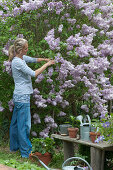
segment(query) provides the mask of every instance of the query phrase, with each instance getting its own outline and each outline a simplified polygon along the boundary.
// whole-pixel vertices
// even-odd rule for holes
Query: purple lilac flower
[[[39,115],[36,113],[35,112],[33,116],[34,120],[34,124],[42,123],[41,122]]]
[[[8,56],[8,50],[4,48],[3,47],[2,51],[4,54]]]
[[[46,102],[45,98],[44,100],[42,96],[42,95],[35,94],[33,97],[35,98],[35,103],[37,107],[42,107],[43,108],[47,107]]]
[[[72,80],[68,80],[67,82],[66,80],[62,86],[62,88],[71,88],[75,86],[76,85],[72,84]]]
[[[66,116],[66,113],[65,113],[61,111],[60,112],[58,115],[59,117]]]
[[[100,32],[100,36],[103,36],[105,34],[104,30],[101,30]]]
[[[79,29],[80,27],[80,25],[76,25],[76,28]]]
[[[109,31],[111,32],[106,32],[106,36],[109,38],[113,38],[113,31]]]
[[[64,61],[63,56],[62,58],[60,53],[56,53],[58,54],[55,56],[55,62],[58,63],[63,63]]]
[[[35,10],[41,7],[42,7],[43,1],[44,0],[40,1],[34,0],[33,2],[32,0],[27,3],[26,1],[23,1],[23,4],[20,5],[21,13],[24,11],[26,11]]]
[[[36,80],[34,81],[37,83],[39,83],[45,78],[43,74],[41,73],[42,74],[38,75]]]
[[[47,82],[51,84],[53,81],[51,78],[47,78]]]
[[[33,91],[34,96],[36,94],[40,94],[40,90],[39,92],[38,88],[35,88]]]
[[[54,100],[52,100],[51,104],[54,106],[58,105],[56,104],[58,103]]]
[[[74,25],[76,23],[76,19],[67,18],[68,23]]]
[[[48,11],[47,9],[44,9],[43,12],[44,13],[46,14]]]
[[[32,131],[31,134],[32,136],[37,137],[37,133],[34,131]]]
[[[63,28],[63,24],[61,24],[60,26],[59,24],[58,31],[59,32],[61,33]]]
[[[75,52],[76,50],[76,54],[80,56],[81,58],[85,57],[89,57],[89,46],[87,46],[83,44],[82,43],[80,47],[76,47]]]
[[[59,37],[55,39],[54,36],[54,29],[53,29],[48,32],[46,37],[44,38],[47,42],[48,43],[51,50],[55,50],[55,49],[59,50],[60,48],[59,44],[60,46],[60,38]]]
[[[110,122],[105,122],[104,124],[103,122],[103,127],[106,128],[108,128],[110,126]]]
[[[9,109],[11,113],[13,111],[14,103],[12,98],[8,103]]]
[[[51,2],[47,4],[48,6],[48,10],[50,11],[54,9],[55,5],[55,3],[53,2]]]
[[[103,136],[99,136],[95,141],[95,143],[104,142],[102,141],[106,138]]]
[[[87,112],[89,112],[89,109],[87,105],[82,105],[81,108],[82,109],[86,111]]]
[[[44,120],[46,124],[47,123],[54,123],[54,119],[50,116],[46,116]]]
[[[11,62],[9,61],[4,61],[3,66],[5,66],[4,73],[5,71],[10,75],[12,75]]]
[[[48,127],[53,128],[57,128],[58,127],[56,123],[50,123],[49,122]]]
[[[99,114],[100,113],[94,113],[94,117],[97,117]]]
[[[64,108],[67,106],[69,106],[69,102],[65,100],[61,103],[61,107]]]
[[[0,11],[0,16],[4,15],[3,14],[3,11]]]
[[[54,72],[53,67],[49,67],[48,70],[48,75],[51,77],[53,74],[53,70]]]
[[[46,127],[43,131],[39,133],[41,137],[45,138],[50,136],[48,135],[50,131],[50,127]]]
[[[0,112],[4,111],[4,109],[1,105],[2,105],[2,102],[0,102],[0,108]]]
[[[20,15],[20,8],[16,7],[13,9],[13,11],[14,17],[18,15]]]
[[[58,94],[55,99],[57,101],[55,102],[61,103],[63,101],[63,97],[59,94]]]

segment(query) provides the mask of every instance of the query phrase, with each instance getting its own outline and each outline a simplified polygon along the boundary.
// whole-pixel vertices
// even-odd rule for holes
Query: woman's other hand
[[[51,60],[47,62],[48,66],[55,64],[55,61],[53,60]]]

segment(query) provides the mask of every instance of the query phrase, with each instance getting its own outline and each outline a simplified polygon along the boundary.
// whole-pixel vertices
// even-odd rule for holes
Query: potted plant
[[[108,143],[113,144],[113,113],[109,114],[111,115],[106,114],[104,118],[101,119],[99,124],[98,124],[100,135],[95,142],[100,143],[98,142],[103,142],[103,140],[107,141]]]
[[[32,155],[34,155],[38,157],[45,165],[48,165],[50,163],[52,156],[54,152],[54,142],[55,144],[54,140],[48,137],[46,138],[34,138],[31,140],[32,146],[32,154],[31,152],[30,156],[32,160]]]
[[[69,137],[74,138],[78,137],[77,136],[77,131],[78,133],[80,125],[80,121],[76,119],[76,117],[72,115],[69,117],[69,121],[70,125],[71,125],[73,126],[68,128],[69,136]]]

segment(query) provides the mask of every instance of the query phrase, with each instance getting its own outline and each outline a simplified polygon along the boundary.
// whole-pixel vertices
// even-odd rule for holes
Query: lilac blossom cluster
[[[65,113],[61,111],[60,112],[58,115],[59,117],[66,116],[66,113]]]
[[[37,132],[33,131],[32,130],[31,134],[33,137],[37,137]]]
[[[36,124],[40,124],[41,122],[39,115],[36,113],[34,113],[33,118],[33,123]]]
[[[45,124],[46,122],[46,127],[41,133],[40,131],[40,136],[44,138],[49,137],[50,130],[54,128],[57,128],[57,125],[54,120],[51,116],[46,116],[44,120]]]
[[[12,112],[14,107],[14,103],[12,98],[8,103],[9,108],[10,112]]]
[[[40,137],[44,138],[49,137],[50,129],[50,127],[46,127],[44,130],[39,133]]]
[[[0,112],[4,111],[4,108],[2,106],[2,102],[0,102]]]
[[[57,2],[51,1],[53,2],[47,3],[48,7],[49,12],[50,11],[54,11],[55,9],[56,14],[60,15],[60,14],[63,10],[64,9],[64,5],[63,5],[62,1]]]
[[[86,111],[87,112],[89,112],[89,109],[87,105],[82,105],[81,108],[82,109]]]
[[[52,29],[46,34],[48,35],[44,38],[48,43],[51,50],[55,50],[55,49],[59,50],[60,49],[60,45],[59,47],[60,43],[59,45],[60,41],[60,38],[59,37],[55,39],[54,33],[54,29]]]
[[[42,74],[38,75],[35,81],[35,83],[39,83],[46,77],[41,73]]]
[[[6,68],[2,71],[5,72],[6,72],[10,75],[12,75],[11,64],[11,62],[9,61],[4,61],[3,66]]]
[[[2,10],[0,13],[0,17],[1,15],[3,19],[4,18],[11,16],[16,17],[16,16],[21,14],[26,11],[28,12],[34,10],[36,10],[43,6],[44,0],[29,0],[29,2],[24,1],[23,0],[20,4],[19,1],[17,1],[18,5],[17,7],[16,4],[12,1],[11,0],[10,5],[12,5],[13,9],[12,7],[12,11],[7,7],[9,2],[8,1],[2,2],[0,2],[0,4],[3,8],[4,9],[8,12],[6,13],[5,14]]]
[[[35,100],[35,105],[40,108],[40,107],[44,108],[47,107],[46,101],[47,100],[43,99],[42,95],[39,95],[40,91],[36,88],[35,90],[34,88],[33,95],[33,96]]]

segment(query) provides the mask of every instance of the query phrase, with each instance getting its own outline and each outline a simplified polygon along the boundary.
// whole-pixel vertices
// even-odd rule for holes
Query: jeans
[[[21,153],[21,156],[26,158],[29,157],[30,152],[31,154],[32,147],[31,143],[29,139],[30,132],[31,126],[31,118],[30,107],[30,103],[25,103],[15,102],[15,104],[12,118],[10,126],[10,151],[17,151],[19,149]]]

